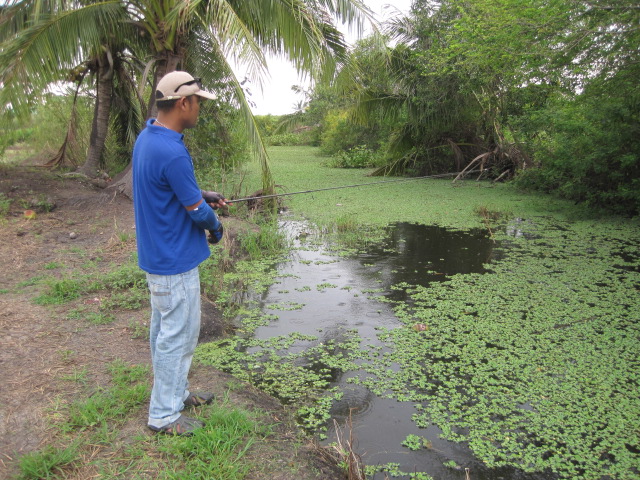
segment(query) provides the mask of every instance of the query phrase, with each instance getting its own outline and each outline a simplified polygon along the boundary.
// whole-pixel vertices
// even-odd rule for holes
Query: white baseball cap
[[[202,90],[202,84],[200,79],[194,77],[187,72],[181,71],[174,71],[165,75],[158,83],[155,95],[156,101],[160,101],[171,100],[194,95],[213,100],[217,98],[215,94]]]

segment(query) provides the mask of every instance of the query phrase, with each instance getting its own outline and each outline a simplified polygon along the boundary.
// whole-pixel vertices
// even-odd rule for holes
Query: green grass
[[[255,415],[247,411],[235,408],[230,408],[230,404],[221,404],[208,408],[206,425],[191,437],[183,438],[161,439],[159,450],[169,456],[168,467],[159,478],[175,480],[181,480],[185,478],[227,480],[242,480],[254,465],[245,460],[245,455],[258,438],[269,434],[269,429],[262,426],[254,419]]]
[[[277,230],[277,226],[273,223],[261,223],[257,232],[248,230],[239,234],[240,247],[248,256],[252,260],[257,260],[280,254],[287,245],[285,235]]]
[[[103,478],[140,478],[150,471],[156,472],[154,478],[171,479],[197,478],[223,480],[242,480],[250,470],[262,468],[246,458],[247,453],[256,442],[271,434],[271,425],[259,420],[256,413],[232,406],[227,399],[198,409],[198,416],[207,424],[192,437],[153,436],[141,435],[122,438],[120,427],[132,417],[141,417],[136,412],[149,402],[149,367],[141,365],[130,365],[118,359],[106,365],[111,381],[89,394],[77,396],[77,400],[68,405],[58,403],[56,407],[56,427],[62,433],[41,450],[25,455],[20,459],[18,480],[30,480],[68,478],[77,469],[93,466]],[[88,379],[84,369],[62,378],[86,386]]]
[[[35,480],[59,478],[64,478],[64,469],[78,459],[80,455],[80,446],[75,443],[65,447],[58,447],[48,446],[41,450],[22,456],[19,463],[20,472],[17,478],[19,480]]]
[[[108,313],[116,309],[135,310],[140,308],[148,302],[148,295],[145,273],[138,268],[136,259],[133,255],[129,261],[110,270],[106,273],[89,273],[56,279],[47,278],[43,276],[37,276],[19,283],[16,287],[21,288],[45,284],[45,290],[34,298],[34,303],[42,305],[58,305],[67,303],[77,299],[87,294],[105,290],[111,292],[106,298],[101,306],[102,314],[88,314],[87,319],[92,323],[110,323],[114,317]],[[94,260],[82,266],[83,269],[96,270],[98,260]],[[64,265],[57,262],[52,262],[45,265],[45,269],[50,270],[60,268]]]
[[[335,226],[338,221],[343,224],[351,219],[357,219],[357,224],[384,226],[394,222],[415,222],[462,229],[481,227],[485,224],[475,211],[481,207],[493,212],[518,212],[519,216],[527,217],[542,212],[563,219],[568,219],[585,216],[585,210],[551,196],[521,193],[506,184],[493,184],[469,180],[452,185],[451,180],[427,179],[288,196],[282,199],[293,213],[305,217],[320,226]],[[275,183],[284,187],[283,191],[288,192],[397,179],[399,177],[367,177],[372,169],[345,169],[324,167],[320,164],[327,159],[319,154],[319,149],[311,147],[272,147],[268,150],[272,160],[271,167]],[[245,181],[249,192],[260,188],[259,171],[256,165],[251,165],[251,169]]]
[[[90,427],[105,426],[109,423],[118,423],[123,421],[129,413],[148,401],[150,391],[147,380],[150,369],[146,366],[135,366],[127,365],[119,359],[108,364],[108,370],[112,378],[112,386],[101,390],[86,398],[80,399],[70,405],[67,420],[60,426],[63,431],[68,431],[76,429],[85,429]]]
[[[81,280],[69,278],[62,278],[64,279],[50,281],[48,285],[48,291],[41,294],[34,299],[34,303],[41,305],[59,305],[79,298],[82,293],[84,288]]]
[[[64,267],[64,264],[60,262],[52,261],[54,262],[50,262],[44,265],[44,269],[47,270],[52,270],[62,268]]]
[[[0,193],[0,218],[4,218],[6,216],[9,211],[11,204],[11,199],[7,197],[4,193]]]

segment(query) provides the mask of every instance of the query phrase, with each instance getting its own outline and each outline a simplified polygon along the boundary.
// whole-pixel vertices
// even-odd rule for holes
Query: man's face
[[[184,122],[185,128],[192,128],[196,126],[198,119],[200,108],[200,104],[203,99],[196,95],[192,95],[184,99],[185,107],[183,112],[184,116]]]

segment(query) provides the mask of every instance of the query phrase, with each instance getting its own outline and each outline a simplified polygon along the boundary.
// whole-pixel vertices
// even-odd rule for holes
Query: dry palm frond
[[[57,168],[65,165],[67,159],[74,167],[78,165],[71,155],[67,155],[69,149],[73,150],[77,142],[77,122],[78,118],[77,109],[77,105],[78,93],[86,72],[85,72],[78,81],[73,100],[71,112],[65,138],[60,148],[54,157],[41,166],[48,168]]]

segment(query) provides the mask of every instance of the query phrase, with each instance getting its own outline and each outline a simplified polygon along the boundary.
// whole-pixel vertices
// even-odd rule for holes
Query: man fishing
[[[209,243],[218,243],[222,238],[223,228],[213,208],[226,206],[225,197],[215,192],[201,191],[196,181],[191,157],[183,142],[183,130],[195,127],[198,119],[201,100],[217,98],[214,94],[203,90],[200,81],[186,72],[176,71],[166,75],[159,81],[155,95],[158,117],[147,121],[146,127],[137,138],[133,151],[133,189],[138,259],[140,268],[146,272],[151,301],[150,341],[154,378],[149,409],[148,427],[155,432],[189,436],[204,423],[180,413],[187,406],[195,407],[213,402],[213,394],[208,392],[189,392],[187,377],[199,334],[201,317],[199,266],[210,254],[205,230],[209,231]]]

